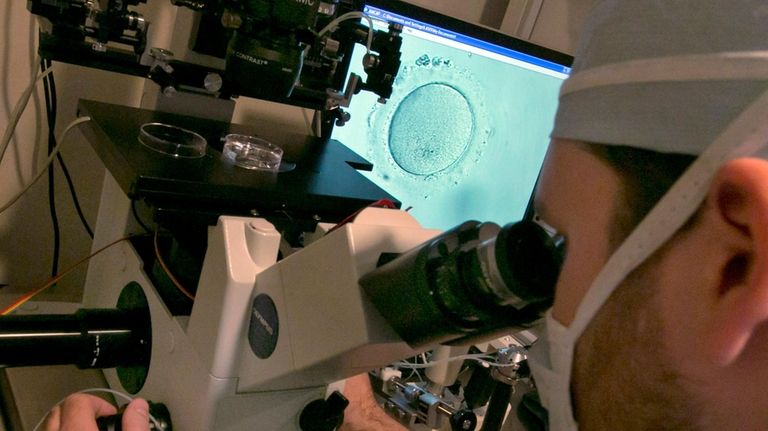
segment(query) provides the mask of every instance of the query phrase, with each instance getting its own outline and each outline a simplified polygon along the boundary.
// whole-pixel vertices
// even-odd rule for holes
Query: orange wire
[[[161,255],[158,244],[158,233],[159,232],[155,231],[154,238],[154,249],[156,256],[158,262],[163,270],[178,290],[188,298],[194,301],[195,297],[186,289],[183,286],[175,277],[165,263]]]
[[[57,282],[80,265],[109,248],[121,242],[132,238],[135,236],[127,236],[111,243],[103,247],[90,255],[83,258],[57,275],[51,278],[40,287],[25,294],[20,297],[10,305],[0,311],[0,315],[8,315],[22,305]]]

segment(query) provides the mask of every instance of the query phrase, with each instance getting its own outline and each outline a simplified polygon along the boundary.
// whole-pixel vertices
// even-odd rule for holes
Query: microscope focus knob
[[[303,431],[334,431],[342,424],[344,417],[344,411],[349,402],[340,392],[336,391],[325,400],[319,399],[311,402],[305,406],[300,415],[299,422],[300,429]]]
[[[477,418],[474,412],[470,410],[458,410],[451,415],[449,420],[451,427],[451,431],[472,431],[476,429],[477,423]]]

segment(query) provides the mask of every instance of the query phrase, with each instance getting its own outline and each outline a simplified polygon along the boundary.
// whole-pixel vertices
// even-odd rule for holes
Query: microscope
[[[78,111],[93,118],[83,131],[107,166],[93,246],[97,251],[118,238],[128,238],[93,258],[89,264],[82,309],[74,315],[32,315],[3,317],[0,333],[0,361],[7,366],[72,363],[82,368],[102,368],[111,388],[164,404],[168,413],[164,428],[196,431],[283,430],[334,430],[340,426],[347,401],[342,394],[343,379],[368,371],[384,411],[411,429],[474,430],[478,422],[473,409],[486,407],[484,431],[503,422],[513,387],[530,385],[524,349],[535,340],[509,336],[534,325],[550,304],[562,256],[563,240],[530,219],[505,226],[471,221],[444,232],[424,228],[391,196],[354,171],[371,168],[366,161],[328,138],[330,129],[349,120],[343,109],[359,91],[372,91],[385,103],[399,68],[400,26],[393,22],[385,32],[365,25],[360,0],[172,0],[173,5],[198,11],[205,38],[225,41],[210,48],[224,58],[224,70],[177,61],[165,50],[145,47],[150,23],[132,8],[147,0],[29,0],[28,9],[46,22],[39,44],[43,58],[145,77],[157,83],[165,95],[189,90],[215,98],[252,97],[319,110],[320,137],[305,137],[281,130],[286,156],[279,172],[239,171],[221,159],[220,138],[231,133],[270,135],[274,131],[100,103],[81,100]],[[142,147],[135,139],[143,125],[159,122],[176,125],[200,134],[210,143],[203,157],[187,158],[156,154]],[[427,374],[431,384],[417,384],[401,371],[426,356],[435,366]],[[353,75],[345,80],[353,45],[366,45],[365,78]],[[464,354],[471,366],[448,361]],[[155,227],[142,236],[142,218]]]

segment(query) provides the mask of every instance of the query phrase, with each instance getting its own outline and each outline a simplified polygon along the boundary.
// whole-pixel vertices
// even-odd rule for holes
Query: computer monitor
[[[492,221],[501,225],[523,219],[549,142],[560,86],[570,71],[571,57],[474,25],[405,3],[388,0],[368,0],[364,12],[373,19],[375,28],[386,29],[388,21],[403,24],[402,64],[391,97],[386,104],[379,104],[374,93],[362,92],[354,97],[348,111],[352,117],[346,125],[334,128],[331,136],[373,163],[373,170],[364,174],[399,200],[425,228],[448,229],[467,220]],[[350,72],[364,76],[361,63],[366,47],[358,45],[353,54]]]

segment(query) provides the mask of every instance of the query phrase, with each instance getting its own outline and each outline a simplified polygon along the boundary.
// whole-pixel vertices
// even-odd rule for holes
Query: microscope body
[[[84,305],[89,308],[113,308],[124,287],[138,283],[146,296],[151,315],[152,351],[144,382],[136,382],[125,369],[106,369],[105,374],[112,388],[165,403],[178,430],[298,430],[298,415],[309,401],[324,397],[333,383],[415,354],[377,313],[358,285],[358,277],[374,268],[381,252],[404,252],[436,235],[437,231],[422,229],[406,212],[370,208],[355,221],[332,232],[303,249],[277,262],[280,235],[266,220],[256,218],[224,217],[209,232],[209,244],[193,309],[189,316],[173,316],[147,276],[140,254],[127,242],[96,257],[90,264],[86,283]],[[129,200],[108,173],[105,179],[94,247],[134,230]],[[265,338],[272,338],[273,346],[264,351]]]
[[[180,312],[161,292],[149,272],[153,258],[133,242],[124,242],[93,258],[89,265],[83,304],[85,308],[115,308],[126,294],[139,291],[149,315],[151,354],[145,363],[103,370],[111,388],[166,404],[177,429],[188,431],[299,430],[299,415],[310,402],[328,397],[345,378],[394,363],[445,343],[466,346],[489,337],[526,327],[538,319],[552,293],[539,287],[538,274],[556,275],[556,264],[529,264],[530,244],[542,244],[550,238],[536,231],[533,238],[475,222],[445,234],[423,228],[404,211],[368,208],[353,220],[287,254],[280,232],[264,218],[230,216],[232,208],[214,205],[203,208],[172,207],[179,202],[164,189],[141,195],[138,183],[182,170],[179,166],[125,183],[126,161],[110,148],[102,157],[107,166],[92,250],[97,250],[116,239],[142,231],[131,205],[142,200],[159,213],[168,206],[183,220],[185,210],[222,215],[208,230],[205,254],[191,310]],[[149,22],[129,9],[147,0],[103,0],[101,10],[93,0],[29,0],[29,11],[50,21],[52,32],[43,34],[39,51],[44,58],[145,77],[159,84],[164,96],[183,89],[215,98],[253,97],[321,111],[320,138],[327,138],[334,125],[342,125],[349,117],[342,110],[360,90],[375,92],[383,103],[390,95],[400,65],[401,27],[391,22],[387,32],[360,25],[360,0],[172,0],[172,4],[198,10],[234,33],[226,44],[226,71],[177,61],[165,50],[144,51]],[[387,194],[381,189],[361,195],[358,189],[371,190],[365,181],[346,182],[344,175],[320,185],[313,161],[305,167],[306,187],[313,197],[335,202],[341,197],[362,207]],[[292,202],[297,208],[285,210],[287,188],[276,194],[272,178],[245,194],[271,193],[274,201],[247,208],[303,216],[302,223],[316,221],[302,203]],[[463,419],[463,412],[422,391],[411,417],[435,425],[435,415]],[[366,81],[353,75],[345,82],[353,45],[367,44]],[[183,229],[154,217],[160,227],[184,236]],[[172,189],[196,187],[184,175]],[[109,140],[109,133],[91,132],[91,141]],[[230,189],[226,187],[210,200],[220,204]],[[446,372],[445,387],[450,385],[458,371]],[[129,52],[113,49],[113,43],[132,46]],[[381,255],[400,256],[388,263],[380,262]],[[207,156],[200,165],[209,167],[217,163]],[[126,144],[127,155],[142,150]],[[365,164],[344,162],[344,169]],[[217,170],[225,178],[233,173]],[[406,393],[416,393],[403,383]],[[319,142],[311,151],[325,147]]]

